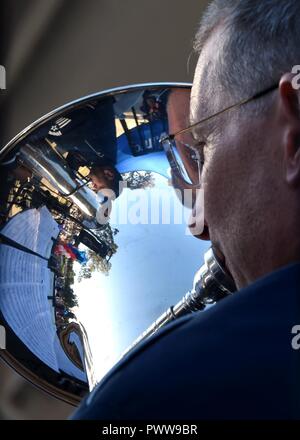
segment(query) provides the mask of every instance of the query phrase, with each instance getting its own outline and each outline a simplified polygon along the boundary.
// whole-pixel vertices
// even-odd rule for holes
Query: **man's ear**
[[[294,86],[293,79],[293,75],[289,73],[283,75],[279,83],[280,105],[280,109],[285,122],[286,128],[284,134],[284,147],[285,149],[284,154],[286,165],[286,180],[289,185],[296,186],[300,186],[300,92]]]
[[[296,146],[295,145],[294,140],[288,141],[288,143],[286,153],[286,161],[287,165],[286,172],[286,177],[287,183],[293,186],[300,186],[300,140],[298,136],[298,142]]]
[[[106,178],[110,179],[108,180],[112,180],[114,179],[114,175],[115,175],[113,170],[109,169],[110,168],[105,168],[103,171],[104,174]]]

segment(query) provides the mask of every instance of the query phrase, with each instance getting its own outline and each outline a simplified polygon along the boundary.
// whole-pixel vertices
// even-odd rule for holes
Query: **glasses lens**
[[[200,183],[201,171],[201,161],[198,152],[191,147],[190,145],[185,143],[183,139],[172,139],[166,138],[162,140],[162,144],[170,164],[173,175],[181,178],[187,183],[196,187],[199,187]]]

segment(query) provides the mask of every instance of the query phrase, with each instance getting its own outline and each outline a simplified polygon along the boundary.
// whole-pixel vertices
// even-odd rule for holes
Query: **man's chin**
[[[113,199],[115,198],[115,194],[114,191],[106,186],[102,186],[104,187],[100,187],[97,189],[97,193],[99,193],[99,191],[102,195],[111,199]]]
[[[217,259],[219,263],[227,275],[231,277],[234,283],[235,283],[233,276],[227,264],[226,258],[223,251],[221,250],[221,246],[220,246],[212,241],[212,248]]]

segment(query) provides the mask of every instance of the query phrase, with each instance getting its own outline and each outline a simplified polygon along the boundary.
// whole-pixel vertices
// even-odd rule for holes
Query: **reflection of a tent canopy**
[[[134,157],[131,155],[127,155],[124,153],[120,153],[120,157],[117,168],[120,173],[123,173],[135,171],[150,171],[155,170],[155,172],[165,177],[170,177],[170,171],[169,173],[170,166],[167,160],[164,152],[158,151],[160,152],[154,152],[150,154],[143,156]]]
[[[159,130],[157,131],[155,139],[151,137],[151,133],[149,128],[149,124],[139,126],[139,128],[142,132],[143,140],[140,139],[138,129],[136,128],[131,131],[131,135],[134,142],[141,145],[142,140],[144,142],[143,151],[141,151],[139,155],[135,156],[133,154],[126,135],[124,134],[118,137],[117,142],[118,146],[117,161],[117,167],[119,172],[122,173],[133,171],[149,171],[154,172],[166,177],[169,177],[169,170],[170,166],[165,153],[162,149],[158,148],[159,144],[158,137]]]
[[[54,279],[53,274],[47,267],[47,260],[50,256],[53,241],[57,236],[59,232],[58,226],[45,206],[39,209],[31,209],[18,214],[9,221],[1,231],[2,235],[12,240],[16,243],[41,256],[34,255],[4,244],[0,244],[0,287],[1,291],[0,298],[0,309],[8,325],[33,354],[55,371],[59,372],[61,370],[86,382],[86,375],[71,363],[61,348],[53,318],[54,309],[50,307],[47,296],[52,295]]]

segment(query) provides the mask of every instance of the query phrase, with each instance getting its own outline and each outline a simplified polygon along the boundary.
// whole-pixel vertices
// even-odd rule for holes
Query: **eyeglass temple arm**
[[[182,134],[189,131],[196,126],[201,123],[207,122],[208,121],[215,117],[216,117],[233,108],[238,107],[247,103],[253,100],[258,99],[263,96],[277,89],[278,87],[278,83],[275,84],[268,88],[256,94],[249,98],[247,98],[222,110],[195,123],[186,128],[179,131],[175,133],[169,135],[168,138],[170,140],[174,140],[175,136]]]

